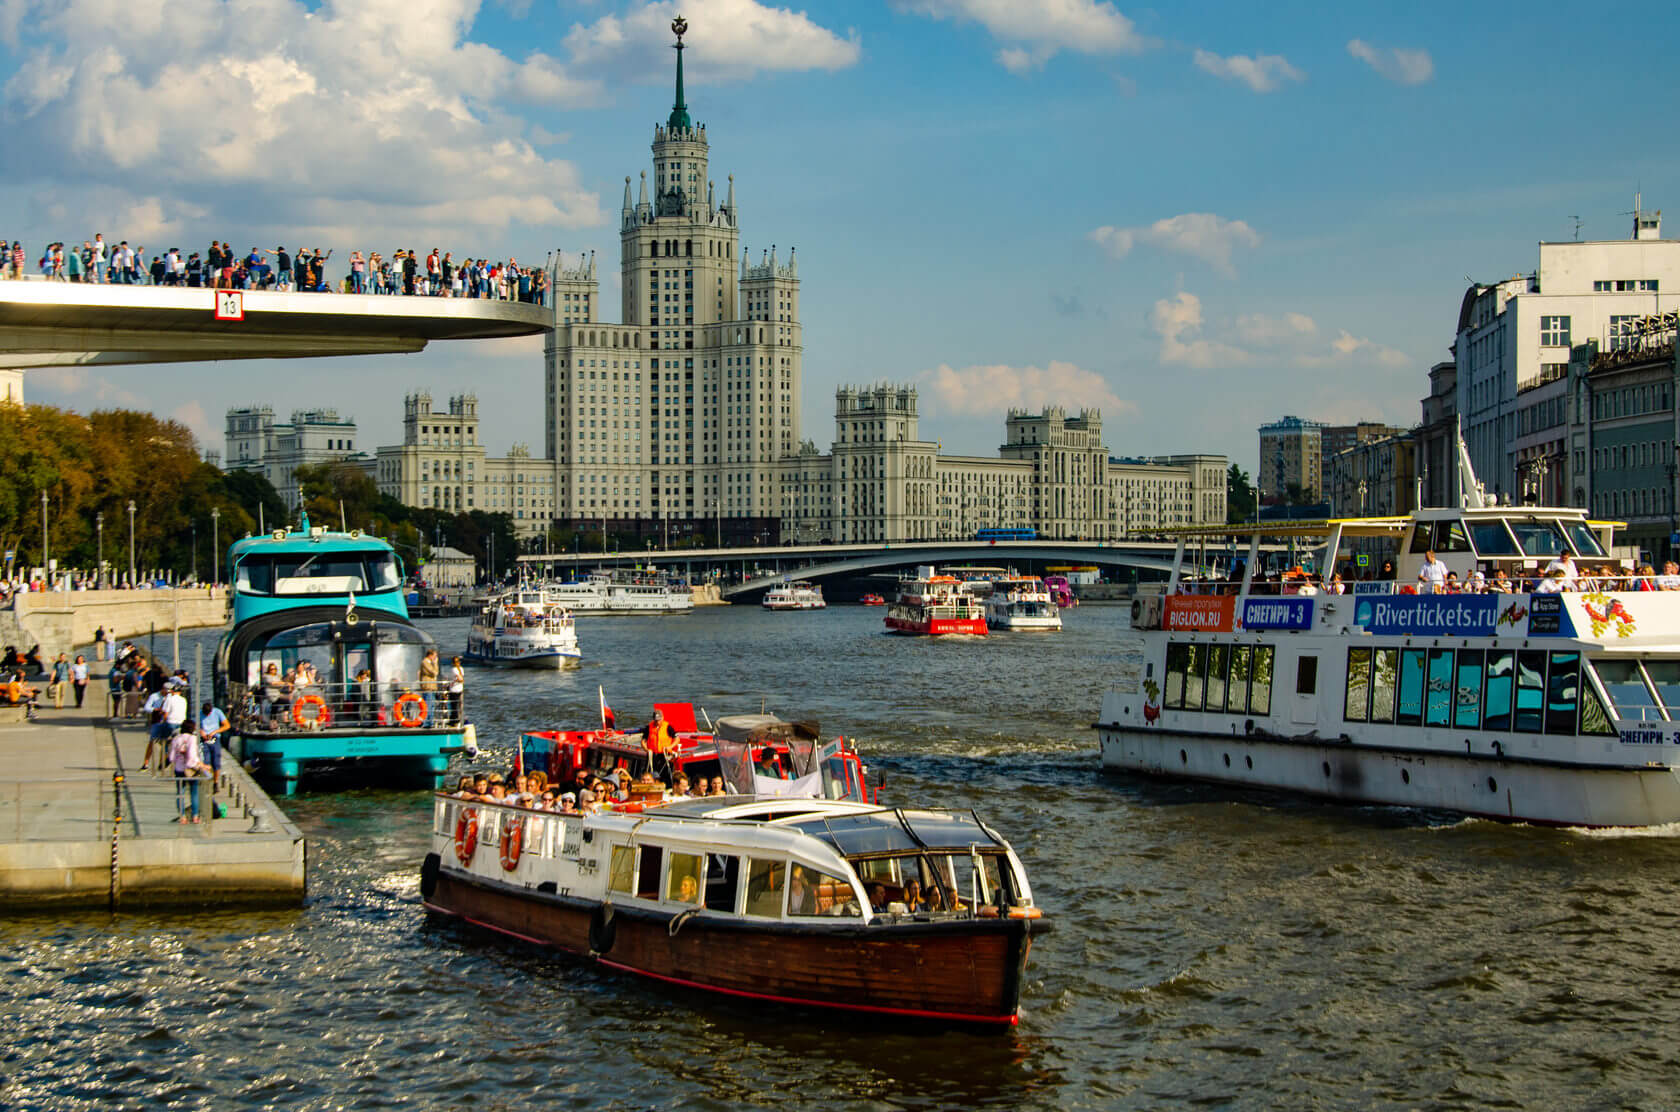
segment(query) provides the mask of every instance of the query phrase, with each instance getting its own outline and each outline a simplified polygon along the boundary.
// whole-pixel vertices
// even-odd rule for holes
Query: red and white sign
[[[243,321],[243,292],[236,290],[217,290],[214,294],[214,314],[216,320]]]
[[[1227,632],[1233,630],[1235,596],[1173,595],[1165,600],[1163,628],[1172,631],[1211,632]]]

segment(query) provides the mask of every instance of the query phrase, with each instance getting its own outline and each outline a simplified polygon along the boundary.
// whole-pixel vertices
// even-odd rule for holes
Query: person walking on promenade
[[[86,689],[89,681],[89,668],[84,656],[79,653],[71,667],[71,676],[75,694],[75,704],[78,709],[82,708]]]
[[[177,788],[178,823],[200,823],[200,807],[198,779],[203,767],[198,751],[198,740],[192,732],[181,731],[172,736],[168,746],[168,758],[175,776]],[[188,818],[189,803],[191,818]]]
[[[55,709],[62,709],[64,698],[64,686],[69,681],[70,667],[66,654],[61,652],[57,656],[52,666],[49,682],[49,693],[54,701]]]
[[[222,735],[231,729],[230,723],[222,711],[207,700],[201,704],[201,713],[198,725],[198,735],[202,743],[203,758],[211,770],[212,782],[212,794],[218,793],[222,759]]]

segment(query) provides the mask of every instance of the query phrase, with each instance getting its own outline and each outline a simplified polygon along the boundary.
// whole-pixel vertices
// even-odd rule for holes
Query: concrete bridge
[[[43,659],[49,661],[61,651],[74,656],[74,647],[91,644],[95,630],[103,627],[109,639],[116,641],[180,629],[223,626],[228,616],[226,588],[199,587],[155,590],[103,590],[60,592],[22,592],[15,595],[8,606],[0,609],[0,644],[16,645],[20,652],[40,644]]]
[[[1026,573],[1030,567],[1049,564],[1135,569],[1164,575],[1170,571],[1176,545],[1172,542],[1100,542],[1037,540],[1033,541],[945,541],[884,544],[805,545],[774,547],[753,546],[717,549],[648,549],[642,552],[582,553],[521,556],[519,564],[549,574],[573,575],[583,570],[651,564],[698,578],[719,574],[737,581],[721,591],[724,601],[755,601],[765,590],[791,578],[820,582],[913,568],[918,565],[971,565],[1013,567]]]

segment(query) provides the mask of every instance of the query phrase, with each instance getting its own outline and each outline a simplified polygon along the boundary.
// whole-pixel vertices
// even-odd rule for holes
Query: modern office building
[[[276,423],[271,405],[231,408],[226,413],[224,470],[252,470],[264,474],[289,509],[296,510],[301,503],[301,492],[295,473],[300,466],[358,458],[355,421],[329,408],[293,411],[290,423]]]

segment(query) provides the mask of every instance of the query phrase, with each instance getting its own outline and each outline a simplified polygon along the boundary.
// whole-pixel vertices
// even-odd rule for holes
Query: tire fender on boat
[[[424,858],[420,874],[420,892],[423,899],[430,900],[436,889],[441,866],[441,857],[436,853],[430,853]]]
[[[596,907],[591,918],[588,940],[592,956],[608,953],[612,948],[616,939],[616,925],[613,905],[608,902]]]

